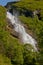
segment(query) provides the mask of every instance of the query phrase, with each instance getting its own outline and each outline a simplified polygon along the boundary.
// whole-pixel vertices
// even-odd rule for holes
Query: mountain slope
[[[10,32],[12,32],[7,30],[7,26],[8,24],[7,25],[6,11],[9,10],[4,7],[0,6],[0,52],[1,56],[0,57],[2,56],[2,60],[1,63],[3,62],[5,61],[3,61],[3,57],[2,54],[5,55],[6,59],[8,58],[10,61],[7,62],[7,61],[5,62],[9,63],[10,62],[10,64],[15,65],[43,65],[43,3],[42,5],[43,1],[29,0],[31,1],[27,0],[28,1],[24,0],[26,1],[21,1],[17,3],[14,4],[14,3],[10,6],[12,6],[11,10],[14,9],[15,9],[20,12],[22,12],[20,13],[22,14],[18,16],[22,23],[24,23],[24,25],[26,25],[28,29],[26,30],[30,30],[33,34],[33,37],[37,40],[39,51],[39,53],[35,52],[32,52],[31,49],[34,48],[30,45],[22,45],[20,41],[16,38],[11,35]],[[25,9],[27,13],[27,9],[29,11],[30,10],[32,12],[36,10],[37,9],[41,8],[41,12],[40,10],[41,15],[41,19],[40,21],[36,13],[35,17],[34,15],[33,17],[29,16],[28,17],[23,14],[22,13],[25,12]],[[3,63],[3,65],[5,64]],[[8,65],[7,63],[6,65]]]
[[[12,8],[17,10],[18,11],[22,13],[19,15],[20,20],[26,25],[27,25],[27,28],[32,31],[34,36],[39,44],[40,50],[42,53],[43,53],[41,50],[43,50],[43,2],[42,0],[37,0],[39,1],[35,0],[24,0],[26,1],[22,0],[20,2],[13,4],[12,3]],[[32,13],[35,12],[35,15]],[[29,16],[24,16],[27,15]],[[37,14],[36,12],[37,10]],[[30,16],[29,14],[30,12]],[[39,11],[40,11],[40,12],[39,13]],[[32,17],[31,18],[31,16],[32,16]],[[42,48],[42,49],[41,49],[41,48]]]

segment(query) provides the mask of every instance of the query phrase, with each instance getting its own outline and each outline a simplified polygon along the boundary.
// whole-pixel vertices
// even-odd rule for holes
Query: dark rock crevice
[[[43,19],[42,18],[40,12],[41,14],[41,9],[36,9],[35,11],[29,10],[23,7],[19,9],[18,7],[11,5],[16,3],[20,1],[16,1],[14,2],[8,2],[6,6],[4,6],[8,9],[6,10],[10,12],[14,15],[19,16],[23,15],[27,17],[32,17],[33,19],[35,15],[37,15],[39,20]]]

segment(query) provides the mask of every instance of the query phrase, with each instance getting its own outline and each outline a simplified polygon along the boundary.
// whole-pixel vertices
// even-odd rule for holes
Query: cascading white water
[[[14,30],[18,33],[20,38],[22,42],[26,44],[27,42],[27,44],[31,44],[36,51],[37,51],[36,44],[37,43],[35,39],[30,36],[30,35],[26,33],[24,26],[23,26],[19,23],[21,22],[17,20],[19,19],[11,14],[12,13],[7,12],[7,18],[10,19],[11,24],[14,26]]]

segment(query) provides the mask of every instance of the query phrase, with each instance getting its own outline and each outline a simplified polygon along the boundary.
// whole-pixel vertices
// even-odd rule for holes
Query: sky
[[[6,2],[16,1],[18,0],[0,0],[0,5],[4,6],[8,3]]]

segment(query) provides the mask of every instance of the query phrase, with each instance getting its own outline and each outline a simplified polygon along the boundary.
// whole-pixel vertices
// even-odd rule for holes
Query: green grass
[[[29,0],[31,1],[27,0],[29,1],[20,1],[19,3],[13,4],[15,6],[22,9],[23,8],[25,8],[29,10],[30,9],[31,10],[40,9],[38,8],[43,9],[43,1],[33,1]]]

